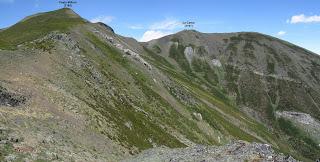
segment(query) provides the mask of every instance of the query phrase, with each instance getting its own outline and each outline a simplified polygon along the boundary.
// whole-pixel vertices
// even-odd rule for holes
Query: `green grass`
[[[45,13],[40,15],[32,17],[27,20],[18,22],[18,23],[5,30],[0,32],[0,49],[6,49],[11,50],[15,49],[17,45],[34,40],[49,33],[53,31],[58,31],[65,32],[69,30],[73,26],[85,23],[83,19],[78,17],[74,18],[70,16],[66,13],[68,9],[62,9],[54,11]]]

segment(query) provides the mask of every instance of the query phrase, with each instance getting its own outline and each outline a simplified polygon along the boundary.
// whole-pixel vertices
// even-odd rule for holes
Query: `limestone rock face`
[[[190,64],[191,62],[193,57],[194,51],[192,47],[186,47],[184,51],[185,56],[187,59]]]

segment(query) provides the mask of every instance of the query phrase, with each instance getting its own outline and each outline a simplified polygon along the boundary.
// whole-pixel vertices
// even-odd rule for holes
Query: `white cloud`
[[[175,19],[165,19],[165,20],[157,22],[154,23],[150,25],[148,29],[143,35],[140,40],[142,42],[146,42],[151,40],[160,38],[173,33],[176,29],[183,28],[183,26],[181,22]]]
[[[174,29],[182,27],[182,23],[174,19],[166,19],[164,20],[159,22],[153,23],[150,27],[151,30],[174,30]]]
[[[158,30],[149,30],[145,32],[140,40],[142,42],[146,42],[151,40],[160,38],[167,35],[172,34],[172,32],[166,32]]]
[[[286,31],[280,31],[276,34],[279,36],[282,36],[286,34]]]
[[[90,20],[92,23],[101,22],[105,23],[106,24],[107,24],[111,22],[116,18],[112,16],[99,16],[97,17],[96,17]]]
[[[13,0],[0,0],[0,3],[13,3],[15,1]]]
[[[320,23],[320,16],[316,15],[310,16],[306,16],[303,14],[299,14],[301,15],[295,15],[291,17],[290,21],[286,21],[289,22],[292,24],[301,23]]]

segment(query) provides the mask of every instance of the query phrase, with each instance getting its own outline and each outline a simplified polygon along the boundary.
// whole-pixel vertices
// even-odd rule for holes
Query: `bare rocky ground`
[[[310,114],[298,112],[284,111],[280,112],[279,110],[276,114],[278,117],[282,117],[291,121],[300,128],[302,129],[316,141],[319,143],[318,145],[320,146],[320,135],[319,137],[320,131],[320,123],[317,119],[313,118]]]
[[[282,154],[277,153],[272,149],[270,145],[266,144],[254,143],[250,143],[243,141],[235,141],[231,143],[223,146],[207,146],[199,145],[191,147],[183,148],[172,149],[163,147],[147,150],[143,152],[137,156],[130,159],[125,160],[122,162],[149,162],[151,161],[156,162],[229,162],[238,161],[257,162],[255,161],[264,162],[298,162],[290,156],[286,156]]]

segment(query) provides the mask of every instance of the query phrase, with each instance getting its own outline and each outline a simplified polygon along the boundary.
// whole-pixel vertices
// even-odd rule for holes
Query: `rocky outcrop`
[[[279,111],[275,113],[279,116],[281,116],[287,118],[289,118],[300,123],[308,125],[313,124],[318,125],[316,126],[320,126],[320,125],[315,119],[311,117],[311,115],[305,113],[297,112],[293,112],[287,111],[279,112]]]
[[[303,129],[300,130],[302,130],[312,137],[315,140],[319,143],[318,145],[320,146],[320,135],[319,137],[320,131],[320,123],[317,119],[313,118],[310,114],[300,112],[282,111],[278,111],[277,110],[276,115],[279,119],[281,117],[291,121],[292,122],[299,127]]]
[[[170,79],[169,81],[164,81],[163,83],[164,85],[172,95],[179,99],[182,103],[186,105],[193,106],[197,104],[197,100],[191,95],[182,87],[178,85],[174,84],[173,83]]]
[[[0,106],[4,106],[15,107],[19,106],[25,103],[26,101],[26,97],[18,94],[9,92],[8,90],[0,86]]]
[[[112,32],[113,34],[114,32],[114,30],[109,26],[104,23],[100,22],[96,23],[103,27]]]
[[[192,147],[173,149],[162,147],[147,150],[143,152],[137,156],[130,159],[125,160],[122,162],[147,162],[151,161],[156,162],[180,162],[184,161],[193,162],[214,162],[237,161],[262,161],[260,162],[269,161],[294,162],[298,161],[290,156],[285,156],[284,154],[275,152],[270,145],[266,144],[254,143],[250,143],[242,141],[236,141],[224,146],[204,146],[200,145]]]

